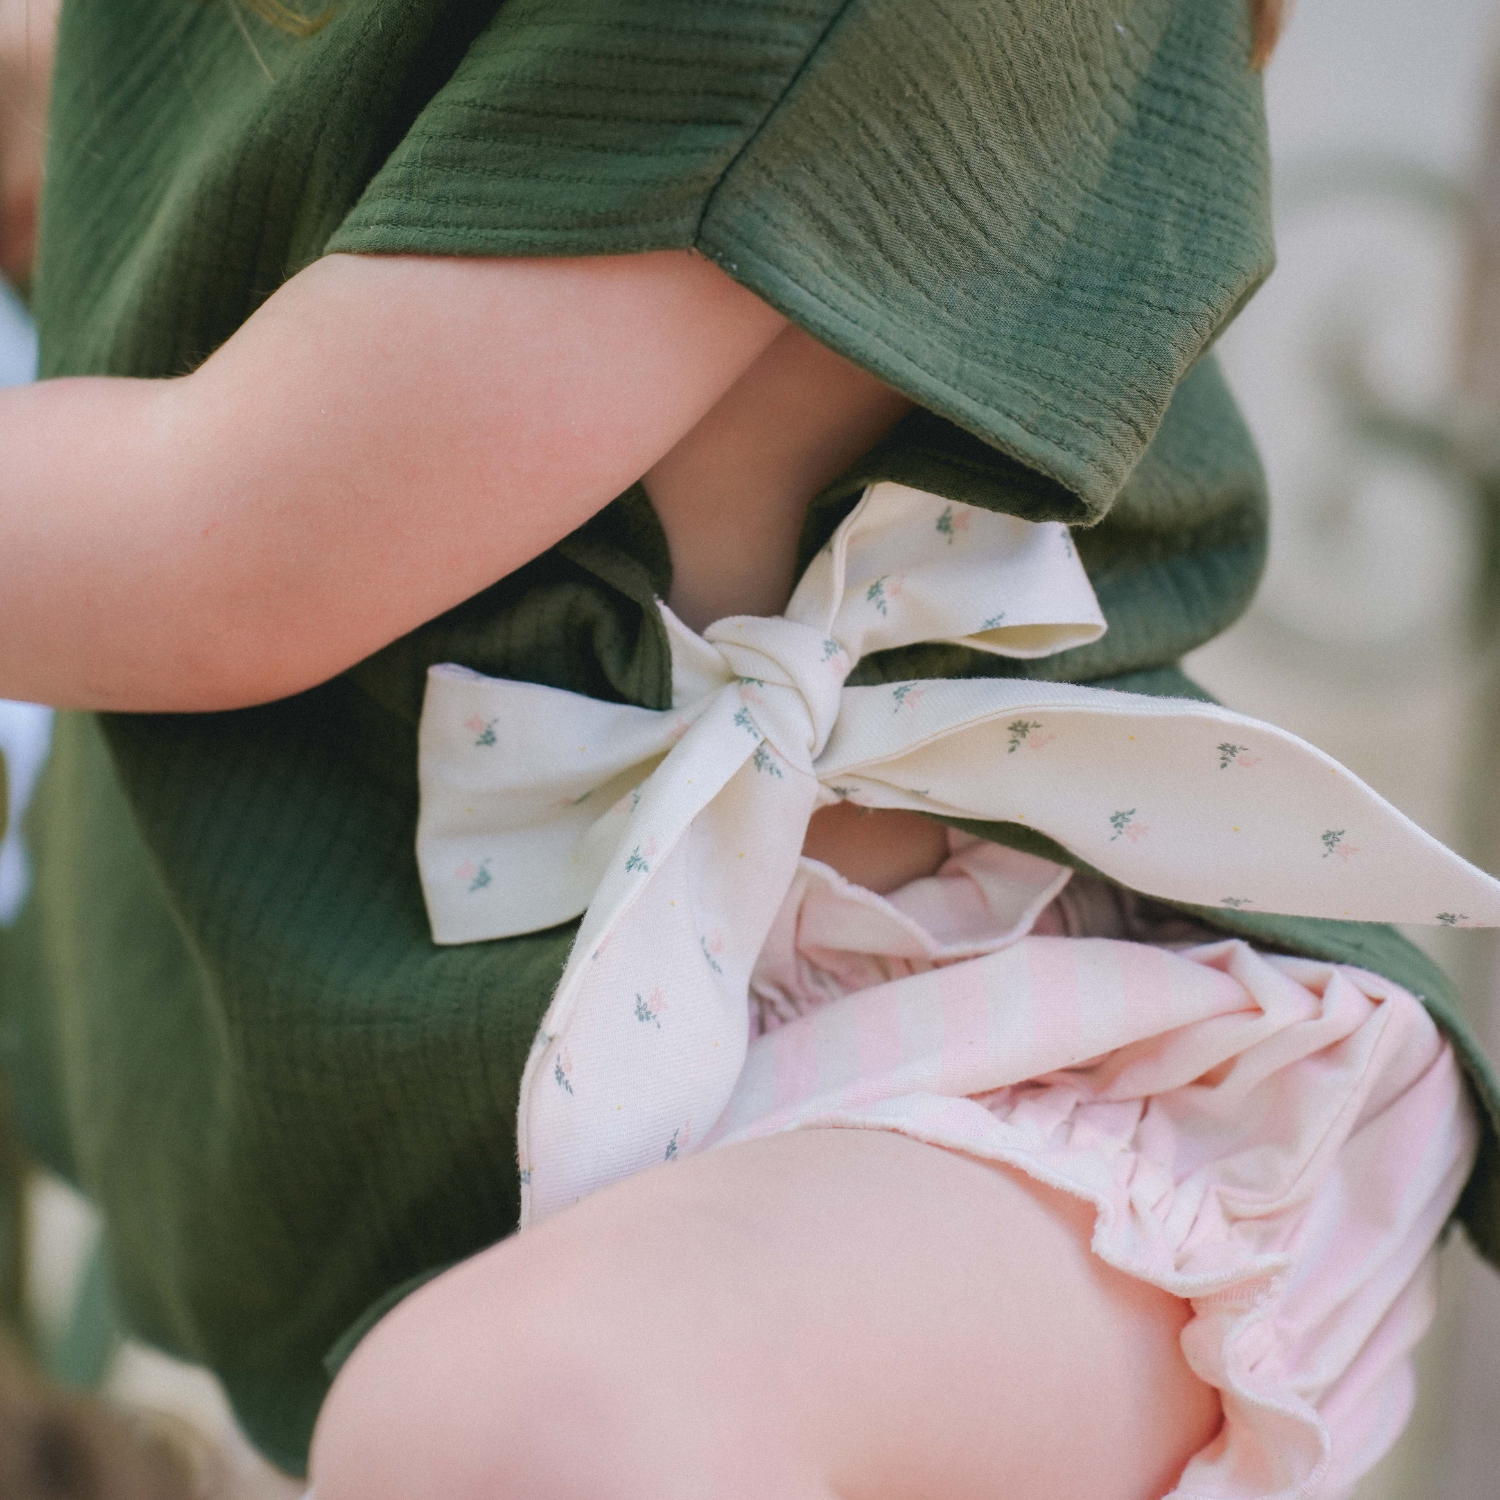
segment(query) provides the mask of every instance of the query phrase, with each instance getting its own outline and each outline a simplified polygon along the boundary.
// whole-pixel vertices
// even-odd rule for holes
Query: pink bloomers
[[[1012,851],[951,833],[951,857],[939,873],[882,898],[805,859],[754,971],[749,1060],[709,1145],[813,1126],[880,1128],[1012,1166],[1097,1206],[1093,1250],[1107,1262],[1189,1301],[1194,1315],[1181,1336],[1191,1368],[1221,1392],[1225,1420],[1218,1436],[1187,1465],[1170,1500],[1336,1500],[1385,1452],[1405,1424],[1414,1396],[1410,1353],[1433,1316],[1434,1246],[1468,1176],[1478,1134],[1456,1059],[1418,1001],[1401,987],[1360,969],[1258,952],[1241,941],[1217,939],[1143,900]]]

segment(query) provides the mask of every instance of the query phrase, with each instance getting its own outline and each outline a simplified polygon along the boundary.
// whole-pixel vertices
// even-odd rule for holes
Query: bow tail
[[[818,792],[813,777],[781,760],[759,736],[735,722],[738,695],[730,689],[697,723],[673,753],[672,775],[650,778],[582,928],[523,1075],[518,1121],[523,1224],[547,1217],[599,1188],[642,1169],[686,1155],[704,1138],[729,1099],[744,1062],[748,1033],[747,991],[751,970],[797,867],[802,836]]]
[[[574,919],[586,909],[611,852],[607,839],[625,825],[611,807],[647,778],[688,726],[687,716],[602,701],[544,686],[485,677],[450,664],[430,668],[419,732],[420,809],[416,843],[417,860],[434,940],[441,944],[469,943],[537,931]]]
[[[1199,905],[1332,919],[1500,927],[1500,883],[1434,840],[1339,763],[1285,730],[1209,704],[1149,698],[1063,684],[974,679],[846,690],[838,727],[817,767],[820,779],[856,801],[976,820],[1017,822],[1045,834],[1103,873],[1146,894]]]

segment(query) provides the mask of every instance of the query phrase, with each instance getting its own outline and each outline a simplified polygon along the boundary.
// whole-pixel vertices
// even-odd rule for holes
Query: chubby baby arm
[[[273,700],[321,682],[538,555],[625,489],[697,422],[785,326],[780,316],[705,260],[682,251],[548,261],[329,256],[292,279],[195,373],[173,380],[75,379],[0,393],[0,694],[72,707],[142,711],[213,711]]]

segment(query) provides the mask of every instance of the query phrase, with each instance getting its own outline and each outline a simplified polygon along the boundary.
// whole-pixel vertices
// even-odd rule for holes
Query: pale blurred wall
[[[1279,270],[1223,343],[1224,361],[1262,448],[1273,494],[1273,556],[1258,603],[1244,622],[1189,660],[1190,671],[1228,703],[1292,728],[1344,761],[1435,834],[1473,854],[1472,828],[1477,696],[1491,666],[1472,646],[1467,613],[1474,576],[1473,500],[1460,483],[1420,460],[1378,447],[1349,427],[1328,370],[1337,349],[1358,346],[1366,373],[1384,402],[1417,415],[1441,412],[1457,385],[1466,275],[1464,226],[1432,190],[1439,179],[1474,182],[1500,53],[1500,3],[1482,0],[1305,0],[1266,79],[1278,174]],[[1359,1500],[1500,1500],[1500,1280],[1456,1241],[1444,1254],[1442,1308],[1422,1357],[1423,1383],[1417,1416],[1401,1445],[1360,1489]],[[1500,1042],[1487,941],[1475,934],[1413,932],[1460,978],[1477,1022]],[[1421,170],[1381,175],[1379,162]]]

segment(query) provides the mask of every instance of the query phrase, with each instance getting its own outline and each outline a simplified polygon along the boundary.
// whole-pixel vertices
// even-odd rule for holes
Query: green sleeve
[[[351,252],[554,256],[694,247],[834,348],[1023,464],[1059,491],[1068,519],[1084,523],[1103,515],[1146,448],[1178,383],[1271,266],[1265,135],[1259,80],[1249,69],[1245,0],[589,0],[507,0],[375,174],[328,247]]]

